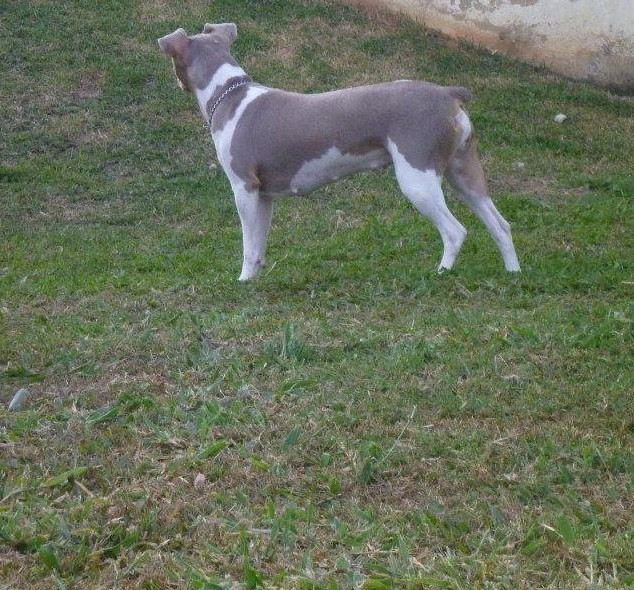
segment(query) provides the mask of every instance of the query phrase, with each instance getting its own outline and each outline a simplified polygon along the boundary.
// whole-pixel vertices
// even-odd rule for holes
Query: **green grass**
[[[10,0],[1,9],[2,39],[0,187],[0,588],[310,588],[321,589],[626,588],[634,586],[634,237],[634,102],[446,39],[405,19],[360,11],[329,2],[277,0],[194,2],[43,2]],[[503,215],[511,222],[523,273],[509,277],[487,232],[461,205],[450,205],[470,231],[454,272],[435,275],[442,248],[436,232],[398,194],[390,171],[348,179],[306,199],[277,202],[265,273],[254,283],[239,285],[240,231],[228,183],[219,169],[192,97],[177,90],[169,60],[159,52],[155,39],[182,25],[191,33],[214,21],[237,21],[240,30],[234,52],[256,80],[306,92],[405,77],[470,86],[476,97],[470,109],[493,194]],[[27,394],[18,410],[7,408],[21,388]],[[562,125],[552,120],[560,111],[569,117]]]

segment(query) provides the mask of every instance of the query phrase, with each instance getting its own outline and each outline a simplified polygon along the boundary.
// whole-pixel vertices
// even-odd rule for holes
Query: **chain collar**
[[[209,111],[207,122],[202,126],[206,129],[211,132],[211,128],[213,117],[218,107],[223,100],[232,92],[240,87],[252,82],[252,79],[247,76],[235,83],[231,85],[223,91],[215,101]]]

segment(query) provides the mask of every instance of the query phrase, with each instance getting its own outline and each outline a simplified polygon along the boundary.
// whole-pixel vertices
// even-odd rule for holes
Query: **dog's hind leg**
[[[457,149],[449,163],[446,172],[446,177],[449,182],[457,191],[459,197],[483,222],[496,243],[501,254],[507,271],[519,272],[520,267],[512,239],[510,225],[499,212],[488,194],[484,173],[477,152],[474,139],[471,135],[471,125],[466,115],[461,111],[463,117],[459,116],[458,121],[465,129],[467,137]]]
[[[273,201],[271,197],[261,195],[258,190],[250,192],[243,188],[234,186],[234,195],[242,229],[243,243],[243,264],[239,280],[244,281],[254,278],[265,264],[265,252],[267,239],[271,223],[273,206]]]
[[[441,272],[452,268],[466,235],[466,230],[447,208],[441,185],[441,179],[435,170],[419,170],[412,166],[398,150],[397,146],[391,140],[388,148],[392,156],[396,176],[400,189],[422,215],[431,221],[440,233],[443,243],[443,255],[437,271]]]

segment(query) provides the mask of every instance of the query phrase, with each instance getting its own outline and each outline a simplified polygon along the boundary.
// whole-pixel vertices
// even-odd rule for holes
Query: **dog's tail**
[[[466,88],[462,87],[447,87],[447,90],[451,97],[458,101],[461,105],[467,103],[472,100],[472,95],[471,91]]]

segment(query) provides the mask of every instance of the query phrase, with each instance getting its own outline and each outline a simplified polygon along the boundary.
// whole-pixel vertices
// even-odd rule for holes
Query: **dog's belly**
[[[270,185],[264,190],[273,194],[307,194],[326,184],[336,181],[346,176],[359,172],[383,167],[391,162],[391,158],[386,149],[377,149],[364,153],[343,153],[335,147],[330,147],[322,156],[305,161],[285,186],[278,183],[274,177],[270,179]]]

